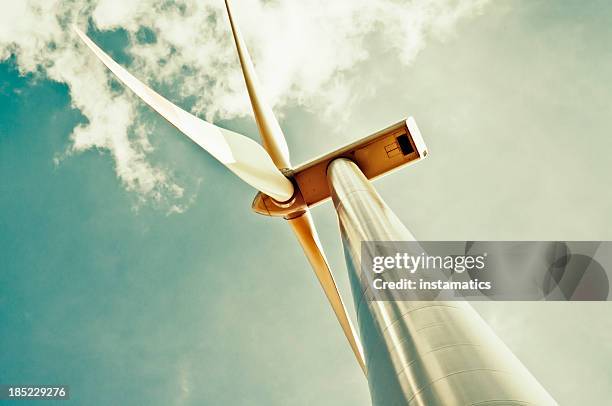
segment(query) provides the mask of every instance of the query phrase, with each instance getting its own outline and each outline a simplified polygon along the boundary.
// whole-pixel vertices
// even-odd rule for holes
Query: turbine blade
[[[367,372],[361,343],[352,324],[345,307],[330,269],[309,211],[302,215],[288,220],[309,261],[320,284],[336,316],[339,323],[360,366],[367,377]]]
[[[268,153],[256,142],[243,135],[221,128],[200,119],[170,102],[138,80],[113,60],[82,32],[76,26],[74,29],[82,40],[118,79],[135,93],[142,100],[183,133],[227,167],[248,184],[279,201],[286,201],[290,199],[294,191],[293,185],[275,166]]]
[[[268,151],[273,161],[279,169],[291,168],[290,157],[289,151],[284,134],[269,105],[265,102],[257,76],[251,59],[240,31],[234,19],[230,4],[230,0],[226,0],[225,2],[228,15],[242,70],[252,107],[264,148]]]

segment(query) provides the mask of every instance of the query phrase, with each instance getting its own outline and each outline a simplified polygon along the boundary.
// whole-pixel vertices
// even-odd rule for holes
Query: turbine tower
[[[249,54],[235,19],[230,3],[226,0],[225,4],[246,85],[261,139],[262,145],[245,136],[208,123],[175,105],[138,80],[113,60],[81,31],[75,27],[78,36],[117,78],[149,106],[244,181],[259,191],[251,206],[256,213],[285,219],[295,234],[326,296],[353,353],[369,384],[373,404],[382,406],[395,405],[556,405],[554,401],[504,344],[497,338],[469,305],[463,302],[375,301],[365,300],[369,287],[361,276],[361,242],[366,241],[388,241],[413,240],[412,236],[371,185],[370,181],[408,164],[419,161],[427,155],[427,149],[414,119],[410,118],[297,167],[291,165],[289,151],[282,129],[264,98]],[[317,234],[309,209],[331,198],[337,212],[363,347],[344,305]]]

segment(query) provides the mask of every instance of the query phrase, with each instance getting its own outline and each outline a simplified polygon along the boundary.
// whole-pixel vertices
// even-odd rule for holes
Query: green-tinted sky
[[[71,133],[89,120],[75,108],[67,85],[46,79],[44,73],[19,75],[19,58],[10,57],[0,64],[0,379],[0,383],[69,383],[74,404],[179,405],[366,405],[370,402],[366,383],[302,254],[285,223],[250,213],[251,189],[143,107],[137,122],[145,124],[153,149],[145,154],[148,163],[165,171],[184,189],[180,213],[170,213],[172,204],[123,179],[119,160],[103,148],[72,150]],[[606,1],[496,1],[483,5],[482,12],[456,22],[451,33],[432,37],[408,65],[396,48],[385,46],[387,37],[373,28],[360,44],[370,55],[341,68],[351,110],[322,113],[320,106],[307,109],[292,100],[277,102],[295,164],[413,114],[432,152],[427,160],[376,182],[377,189],[419,239],[612,239],[611,137],[612,97],[612,9]],[[612,307],[607,303],[479,303],[476,308],[562,405],[604,405],[612,390]],[[350,295],[335,216],[329,203],[313,210],[317,225],[344,294]],[[131,63],[125,31],[102,32],[89,29],[96,39],[123,63]],[[228,118],[220,123],[255,137],[255,125],[247,118]],[[328,90],[313,88],[307,96],[313,100]],[[170,186],[162,186],[159,193],[178,197]]]

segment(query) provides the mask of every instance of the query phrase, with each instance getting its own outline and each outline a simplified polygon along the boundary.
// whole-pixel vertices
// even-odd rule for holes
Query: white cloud
[[[167,95],[174,101],[195,100],[192,110],[209,119],[229,119],[251,113],[238,65],[222,1],[110,0],[92,1],[26,0],[5,5],[0,16],[0,59],[15,53],[21,72],[42,71],[51,79],[68,84],[74,104],[90,121],[73,129],[69,152],[74,153],[94,148],[108,152],[113,158],[117,175],[125,187],[143,199],[166,200],[183,198],[183,191],[163,169],[153,166],[148,158],[152,148],[138,118],[137,103],[129,92],[117,94],[110,89],[106,70],[78,41],[69,28],[73,23],[85,28],[89,17],[100,30],[126,29],[131,39],[129,53],[135,58],[129,69],[138,76],[173,92]],[[397,50],[403,63],[410,64],[430,37],[443,38],[451,32],[458,20],[479,13],[486,0],[412,0],[403,2],[392,0],[312,0],[261,2],[257,0],[234,1],[234,8],[256,64],[268,98],[280,115],[285,106],[299,104],[334,120],[367,90],[347,79],[345,73],[367,58],[366,37],[375,31],[389,48]],[[152,30],[158,40],[154,44],[140,43],[136,35],[143,27]]]

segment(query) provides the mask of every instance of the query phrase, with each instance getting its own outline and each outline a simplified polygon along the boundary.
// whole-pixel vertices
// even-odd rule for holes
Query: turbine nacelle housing
[[[427,149],[414,119],[411,117],[398,123],[313,160],[305,163],[294,169],[286,172],[286,176],[290,178],[294,185],[295,192],[291,199],[285,202],[280,202],[261,192],[256,195],[252,205],[252,210],[262,215],[290,218],[302,213],[307,209],[325,201],[330,198],[330,192],[327,180],[327,168],[332,161],[339,158],[346,158],[356,163],[368,180],[372,180],[398,169],[410,163],[418,161],[427,155]]]

